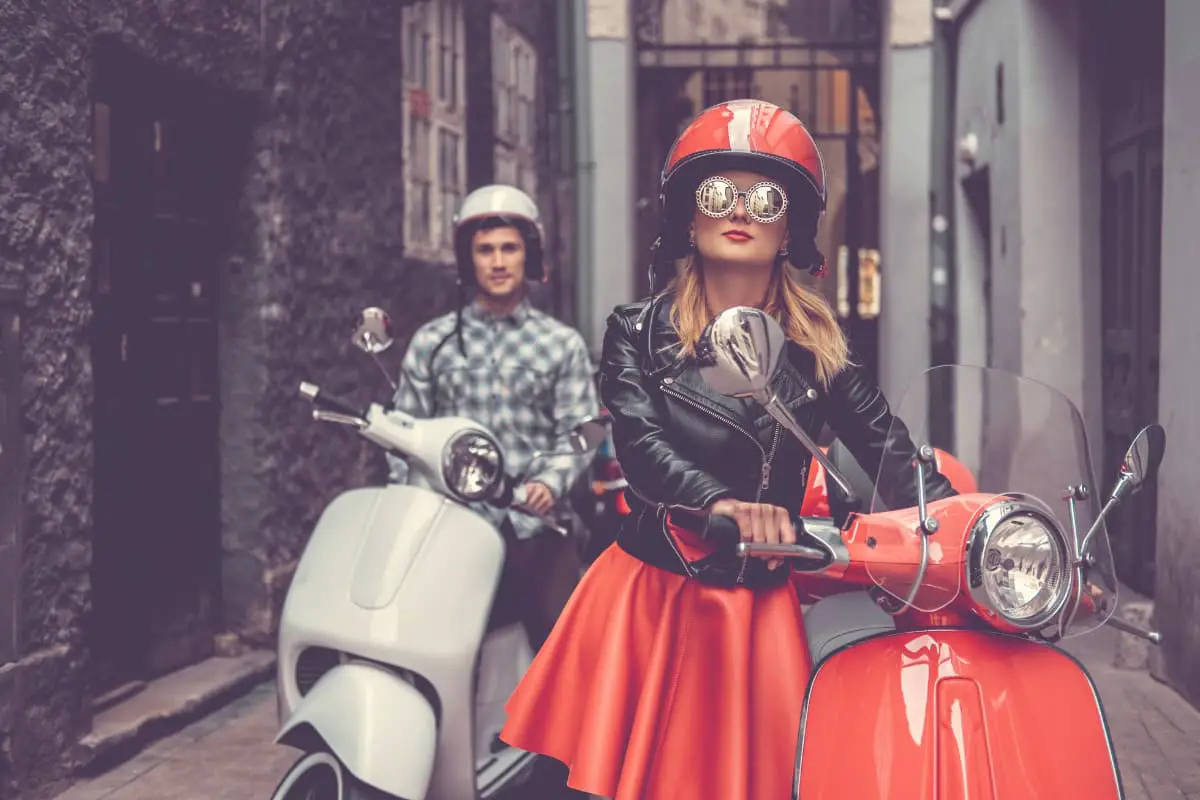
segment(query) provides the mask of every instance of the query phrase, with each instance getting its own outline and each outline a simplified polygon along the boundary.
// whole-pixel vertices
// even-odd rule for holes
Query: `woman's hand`
[[[749,542],[789,544],[795,544],[797,540],[790,516],[786,509],[768,504],[750,503],[729,499],[722,499],[711,505],[711,513],[731,517],[737,522],[742,541]],[[783,563],[783,559],[777,557],[759,556],[768,560],[768,569],[773,570]]]

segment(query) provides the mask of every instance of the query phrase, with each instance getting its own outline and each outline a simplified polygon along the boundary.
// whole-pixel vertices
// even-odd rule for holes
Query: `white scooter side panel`
[[[436,755],[437,725],[434,713],[426,698],[413,686],[384,668],[363,662],[352,662],[337,666],[318,680],[276,738],[277,743],[301,726],[308,725],[315,729],[336,756],[353,775],[370,785],[397,797],[424,798],[429,788]]]
[[[296,659],[305,647],[322,647],[410,670],[431,683],[441,703],[438,757],[429,797],[466,798],[474,796],[475,763],[472,730],[475,661],[504,562],[504,542],[494,526],[482,516],[429,490],[413,486],[391,485],[349,491],[336,498],[325,510],[301,559],[286,600],[280,630],[279,660],[280,712],[290,717],[300,699],[295,674]],[[471,785],[457,785],[466,778]]]

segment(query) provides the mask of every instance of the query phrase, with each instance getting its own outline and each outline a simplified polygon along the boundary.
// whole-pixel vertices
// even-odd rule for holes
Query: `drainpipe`
[[[954,151],[957,32],[952,0],[935,0],[932,52],[933,116],[932,122],[931,203],[930,325],[931,365],[955,364],[957,359],[955,238],[955,168]],[[935,442],[948,444],[954,440],[954,386],[940,370],[937,379],[931,380],[929,388],[929,424],[931,439]]]
[[[590,52],[587,31],[587,0],[565,0],[570,6],[574,85],[575,121],[575,251],[577,328],[584,332],[593,356],[598,358],[599,344],[592,342],[586,332],[593,330],[594,315],[592,307],[596,269],[593,258],[595,171],[592,137],[592,109],[590,85]]]

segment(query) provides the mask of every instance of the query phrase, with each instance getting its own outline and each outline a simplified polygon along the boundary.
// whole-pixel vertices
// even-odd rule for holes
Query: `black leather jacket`
[[[673,519],[685,518],[685,511],[702,512],[721,497],[777,505],[797,514],[802,504],[811,455],[753,400],[724,397],[706,388],[694,359],[678,359],[679,340],[669,319],[673,295],[669,294],[617,308],[608,320],[600,376],[601,399],[613,417],[613,439],[630,490],[626,495],[632,510],[618,536],[618,545],[630,554],[654,566],[681,574],[691,574],[664,528],[665,514],[672,509],[681,510]],[[814,440],[827,421],[868,475],[876,475],[883,460],[889,464],[879,491],[893,507],[916,505],[914,446],[903,426],[896,426],[885,397],[860,368],[851,365],[834,378],[826,390],[815,379],[815,359],[809,351],[789,341],[785,361],[773,383],[779,397]],[[744,586],[776,585],[786,579],[787,570],[766,571],[764,561],[753,557],[745,564],[733,553],[732,542],[719,542],[728,553],[720,556]],[[955,494],[945,478],[933,472],[925,481],[930,500]]]

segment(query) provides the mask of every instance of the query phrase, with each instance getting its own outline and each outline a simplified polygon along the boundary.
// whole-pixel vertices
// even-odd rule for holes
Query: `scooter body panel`
[[[317,647],[411,671],[431,686],[439,713],[437,757],[428,798],[467,798],[475,795],[474,676],[479,650],[504,563],[504,541],[491,523],[477,513],[426,488],[400,485],[346,491],[326,507],[307,545],[286,598],[280,628],[278,672],[281,718],[291,718],[301,700],[296,664],[305,648]]]
[[[431,703],[418,689],[382,667],[362,662],[351,662],[335,667],[318,680],[277,736],[276,742],[285,742],[304,727],[311,727],[339,760],[359,779],[394,796],[417,800],[424,800],[428,790],[436,757],[437,723]]]
[[[988,631],[943,629],[885,634],[851,645],[818,664],[809,685],[798,748],[793,798],[812,800],[858,797],[885,800],[989,800],[1081,797],[1104,800],[1122,797],[1113,750],[1097,695],[1086,670],[1069,655],[1051,646]]]

